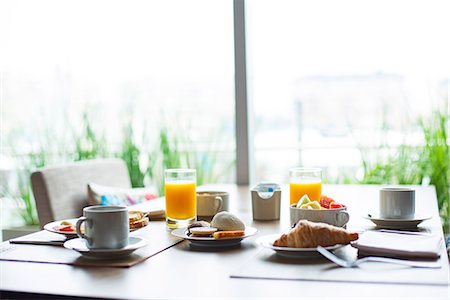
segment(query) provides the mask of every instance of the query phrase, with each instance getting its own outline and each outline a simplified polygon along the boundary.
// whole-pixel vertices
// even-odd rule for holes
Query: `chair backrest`
[[[121,159],[94,159],[82,161],[60,166],[45,167],[32,173],[31,178],[32,188],[35,199],[40,225],[42,227],[46,224],[53,221],[78,217],[82,215],[82,208],[88,205],[88,199],[87,184],[91,182],[106,185],[124,188],[131,188],[129,173],[126,164]]]

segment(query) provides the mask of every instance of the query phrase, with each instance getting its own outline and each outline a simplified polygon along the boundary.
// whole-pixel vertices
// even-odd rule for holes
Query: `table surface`
[[[449,299],[450,292],[449,286],[332,282],[248,279],[230,278],[230,274],[260,251],[254,242],[258,236],[286,231],[289,227],[288,186],[282,186],[282,205],[280,221],[252,221],[250,192],[248,186],[225,185],[215,186],[202,186],[200,190],[227,190],[230,194],[230,211],[236,214],[248,225],[258,228],[258,235],[244,240],[240,247],[217,251],[191,249],[188,241],[184,241],[131,268],[78,267],[67,265],[4,261],[0,261],[0,289],[9,296],[30,294],[61,295],[74,297],[144,299],[166,299],[233,298],[237,299],[250,298],[305,298],[309,299],[344,298],[437,299]],[[377,211],[380,185],[324,185],[323,193],[332,197],[347,205],[350,216],[349,229],[358,230],[373,228],[373,224],[361,216]],[[416,190],[416,211],[432,215],[432,219],[419,225],[429,231],[442,235],[442,230],[439,218],[435,190],[432,186],[413,186]],[[151,222],[150,226],[163,228],[161,222]],[[442,256],[443,263],[448,265],[447,255]],[[146,236],[150,242],[158,242],[150,236]],[[49,253],[51,246],[32,246],[36,247],[49,247]]]

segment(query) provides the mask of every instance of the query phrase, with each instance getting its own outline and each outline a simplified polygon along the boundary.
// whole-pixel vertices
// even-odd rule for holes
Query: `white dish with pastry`
[[[172,231],[172,235],[181,238],[189,240],[193,246],[206,247],[224,247],[238,245],[243,239],[254,235],[257,233],[257,229],[253,227],[247,226],[236,216],[228,212],[224,211],[216,214],[210,223],[203,221],[198,221],[193,223],[187,228],[179,228]]]
[[[353,241],[358,239],[358,233],[354,232],[350,232],[342,228],[323,223],[317,223],[304,220],[301,220],[289,232],[281,234],[273,234],[261,237],[256,242],[257,244],[275,251],[280,255],[284,256],[300,258],[306,258],[320,255],[316,247],[321,246],[328,250],[333,251],[346,245]]]

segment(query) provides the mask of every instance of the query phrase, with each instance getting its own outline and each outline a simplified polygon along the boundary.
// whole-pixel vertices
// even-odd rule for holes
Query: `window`
[[[209,171],[210,180],[233,181],[235,156],[234,127],[233,5],[228,1],[202,1],[2,1],[0,8],[0,70],[2,86],[4,163],[11,163],[11,168],[17,167],[12,157],[28,155],[44,149],[47,163],[83,158],[79,151],[91,152],[98,146],[98,155],[116,155],[125,147],[124,135],[129,135],[140,150],[141,169],[152,163],[156,152],[165,155],[160,150],[160,135],[168,133],[172,151],[190,153],[190,163],[186,157],[180,164],[192,164],[196,161]]]
[[[376,156],[379,146],[396,147],[403,143],[414,144],[422,143],[417,123],[418,117],[430,115],[433,110],[447,105],[450,62],[449,17],[450,5],[448,1],[275,1],[247,0],[247,40],[249,68],[249,93],[254,109],[254,128],[256,180],[288,181],[288,169],[299,165],[323,167],[328,181],[341,181],[347,176],[354,178],[361,175],[362,161]]]

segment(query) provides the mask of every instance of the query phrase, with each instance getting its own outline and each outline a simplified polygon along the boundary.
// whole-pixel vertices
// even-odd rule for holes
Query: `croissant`
[[[324,247],[339,244],[349,244],[350,242],[358,239],[358,233],[354,232],[349,232],[342,228],[323,223],[318,223],[302,220],[297,223],[297,225],[286,234],[282,234],[272,245],[280,247],[303,248],[314,248],[320,245]]]

